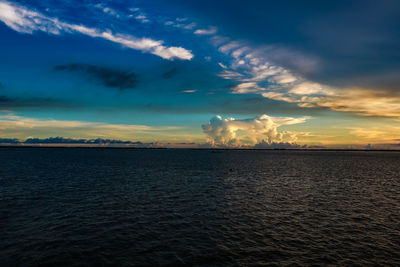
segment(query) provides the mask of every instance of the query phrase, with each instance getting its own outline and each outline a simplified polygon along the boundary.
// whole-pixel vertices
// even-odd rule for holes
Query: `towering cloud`
[[[203,132],[207,135],[208,142],[213,146],[230,146],[234,147],[247,146],[253,146],[259,144],[273,144],[286,143],[290,144],[296,141],[296,134],[291,132],[279,132],[277,128],[283,125],[288,125],[302,123],[306,121],[307,117],[296,118],[286,117],[271,117],[265,114],[258,117],[239,120],[240,119],[228,118],[224,119],[219,116],[213,118],[206,124],[202,125]]]

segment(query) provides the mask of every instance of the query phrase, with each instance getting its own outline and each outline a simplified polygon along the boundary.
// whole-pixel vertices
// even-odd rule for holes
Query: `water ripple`
[[[191,150],[122,150],[100,149],[11,149],[1,148],[0,153],[0,257],[3,266],[28,265],[74,266],[91,265],[151,266],[158,265],[183,266],[332,265],[400,265],[400,153],[384,152],[229,151]]]

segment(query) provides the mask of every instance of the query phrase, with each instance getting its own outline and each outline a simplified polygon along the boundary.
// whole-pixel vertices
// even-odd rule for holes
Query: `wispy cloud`
[[[150,22],[150,21],[147,16],[143,14],[138,14],[140,15],[134,15],[134,18],[142,23],[146,23]]]
[[[201,35],[212,35],[217,33],[217,27],[212,26],[207,29],[197,29],[194,33],[194,34]]]
[[[308,80],[298,73],[278,65],[270,60],[272,54],[271,50],[276,51],[270,47],[264,48],[254,48],[242,41],[231,41],[228,37],[216,36],[210,39],[220,52],[230,57],[230,65],[224,65],[226,68],[217,75],[223,78],[233,80],[238,84],[231,87],[232,93],[237,94],[259,94],[266,98],[274,100],[295,103],[300,107],[309,108],[321,107],[339,111],[351,112],[367,116],[400,117],[400,96],[388,91],[374,91],[363,88],[341,88],[325,85],[314,81]],[[307,67],[311,67],[312,64],[308,61],[303,59]],[[281,57],[285,50],[278,49]],[[293,56],[294,52],[287,52]]]
[[[121,124],[116,124],[97,122],[78,121],[68,120],[40,119],[19,116],[12,113],[0,114],[0,130],[3,136],[21,137],[38,136],[47,136],[51,135],[56,136],[60,136],[68,134],[70,136],[84,138],[132,139],[139,135],[159,133],[164,134],[171,131],[176,131],[180,127],[168,126],[153,126],[143,125]]]
[[[184,90],[180,92],[184,93],[194,93],[197,91],[195,90]]]
[[[17,108],[17,109],[22,108],[42,108],[47,109],[45,108],[68,109],[74,109],[80,107],[80,105],[76,103],[71,103],[67,101],[63,101],[59,99],[48,97],[41,97],[33,96],[25,94],[24,96],[8,96],[0,95],[0,112],[10,112],[7,110],[1,110],[1,108],[8,108],[12,109]]]
[[[114,33],[109,30],[102,30],[100,29],[87,27],[83,25],[73,24],[61,21],[59,19],[46,16],[38,12],[30,10],[23,6],[3,1],[0,4],[0,20],[4,22],[9,27],[18,32],[31,34],[36,31],[42,31],[47,33],[57,35],[63,33],[79,33],[91,37],[104,39],[121,45],[125,47],[153,54],[161,57],[165,59],[174,59],[191,60],[193,56],[192,52],[182,47],[167,46],[163,45],[164,42],[160,40],[155,40],[148,38],[138,38],[134,36],[126,34]]]
[[[169,20],[164,22],[164,25],[187,30],[193,30],[197,25],[197,23],[193,22],[186,22],[186,19],[176,18],[174,22],[174,20]]]
[[[112,8],[108,7],[107,8],[104,4],[100,3],[97,3],[99,4],[94,5],[94,7],[99,9],[103,11],[105,13],[109,15],[113,16],[117,18],[120,18],[121,16],[117,11]]]
[[[383,91],[369,90],[361,88],[346,88],[341,90],[337,90],[334,94],[316,99],[314,100],[318,106],[325,107],[335,110],[352,112],[367,116],[374,116],[400,118],[400,94],[389,91]]]
[[[221,68],[225,69],[229,68],[227,66],[220,62],[218,62],[218,64]]]
[[[348,127],[347,129],[351,135],[355,137],[357,143],[361,141],[362,143],[377,144],[388,144],[399,143],[399,138],[400,127],[391,125],[380,125],[378,126],[368,126],[370,127],[360,126]]]
[[[217,74],[220,78],[221,77],[225,79],[234,80],[239,80],[244,76],[241,73],[229,70],[225,70]]]

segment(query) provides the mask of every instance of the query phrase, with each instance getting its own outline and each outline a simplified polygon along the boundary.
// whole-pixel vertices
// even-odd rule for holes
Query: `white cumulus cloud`
[[[258,144],[266,145],[267,144],[273,145],[282,144],[293,144],[296,140],[296,133],[292,132],[278,131],[278,128],[283,125],[291,125],[305,122],[309,117],[294,118],[290,117],[272,117],[264,114],[258,117],[248,119],[222,118],[220,115],[213,118],[206,124],[202,125],[202,128],[207,137],[207,141],[213,146],[239,147],[248,146],[255,146]]]

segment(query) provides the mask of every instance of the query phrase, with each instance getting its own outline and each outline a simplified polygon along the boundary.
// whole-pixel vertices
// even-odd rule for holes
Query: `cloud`
[[[256,146],[254,145],[264,146],[267,144],[276,146],[280,143],[294,143],[297,138],[296,133],[290,132],[278,132],[278,126],[304,123],[309,117],[294,118],[288,117],[271,117],[267,115],[263,115],[255,118],[241,120],[232,118],[223,119],[220,115],[213,118],[206,124],[202,125],[202,128],[207,137],[207,141],[213,146],[239,147],[246,146]]]
[[[299,145],[295,143],[283,142],[273,142],[269,143],[264,140],[263,140],[255,145],[254,144],[254,148],[259,149],[299,149],[304,148],[302,149],[309,148],[307,145]]]
[[[109,30],[103,30],[94,28],[90,28],[83,25],[73,24],[61,21],[56,18],[48,17],[40,13],[30,10],[23,6],[3,1],[0,4],[0,20],[4,22],[7,26],[18,32],[32,34],[36,31],[41,31],[50,34],[58,35],[62,33],[78,33],[95,38],[101,38],[121,45],[125,47],[153,54],[169,60],[175,59],[190,60],[194,57],[191,51],[181,47],[168,47],[163,45],[163,41],[150,39],[151,38],[138,38],[134,36],[126,34],[113,33]]]
[[[225,70],[221,72],[217,75],[220,77],[225,78],[223,79],[237,80],[241,80],[243,76],[244,75],[238,72],[227,70]]]
[[[97,145],[114,145],[134,147],[151,147],[156,143],[145,143],[138,141],[126,141],[114,139],[105,139],[101,138],[91,139],[79,139],[59,137],[51,137],[47,138],[29,138],[20,143],[27,144],[74,144]],[[19,139],[14,139],[17,140]]]
[[[362,140],[365,142],[377,143],[375,142],[383,143],[387,143],[398,142],[398,139],[400,131],[400,127],[391,125],[378,125],[380,126],[359,127],[353,126],[355,127],[349,127],[348,129],[351,135],[355,136],[357,140]]]
[[[135,12],[140,10],[140,9],[136,7],[132,7],[128,9],[130,10],[128,11]]]
[[[218,64],[221,68],[225,69],[229,68],[227,66],[220,62],[218,62]]]
[[[14,97],[4,96],[0,95],[0,108],[67,108],[65,109],[79,107],[79,104],[67,103],[67,102],[52,98],[34,97],[29,96],[19,97]]]
[[[302,82],[304,83],[297,84],[292,87],[289,91],[289,93],[291,93],[299,95],[308,95],[321,93],[325,93],[325,91],[323,87],[319,84],[318,83],[306,82]]]
[[[142,23],[147,23],[151,22],[150,20],[143,12],[137,13],[140,9],[138,8],[131,8],[128,10],[137,14],[132,14],[128,15],[129,18],[133,17],[138,21]]]
[[[131,72],[118,70],[110,68],[92,65],[76,63],[74,64],[59,65],[54,67],[54,70],[61,71],[66,71],[76,73],[84,76],[88,78],[96,81],[107,87],[116,88],[122,90],[135,88],[137,84],[137,75]]]
[[[197,91],[195,90],[184,90],[180,92],[184,93],[194,93]]]
[[[105,13],[109,15],[113,16],[117,18],[120,18],[121,16],[117,11],[109,7],[104,6],[102,3],[97,3],[99,4],[94,5],[94,7],[99,9],[103,11]]]
[[[199,29],[194,32],[194,34],[199,35],[212,35],[217,33],[217,28],[213,26],[212,26],[207,29]]]
[[[106,139],[100,139],[102,138],[96,139],[78,139],[59,137],[51,137],[42,139],[38,138],[29,138],[24,141],[24,143],[29,144],[42,144],[46,143],[55,144],[53,143],[60,144],[95,144],[102,143],[100,144],[107,143],[121,143],[119,144],[128,143],[132,143],[129,141],[114,140]]]
[[[257,93],[266,89],[261,88],[257,83],[253,82],[245,82],[247,83],[242,83],[235,86],[231,87],[232,93],[237,94],[244,94],[253,93]]]
[[[370,90],[359,88],[347,88],[339,90],[325,89],[315,95],[315,90],[321,90],[312,86],[307,87],[302,85],[300,88],[303,92],[265,92],[261,95],[270,99],[294,103],[301,107],[312,108],[326,108],[337,111],[350,112],[365,116],[389,117],[400,119],[400,94],[392,92]]]
[[[20,143],[19,139],[13,138],[0,138],[0,144],[16,144]]]
[[[287,50],[274,47],[253,48],[242,41],[232,41],[227,37],[216,36],[210,39],[220,52],[231,57],[231,64],[218,74],[218,76],[227,79],[234,80],[236,85],[230,87],[232,94],[258,94],[271,100],[282,101],[295,104],[302,108],[325,108],[337,111],[350,112],[365,116],[370,116],[393,117],[400,118],[400,94],[392,90],[372,90],[365,88],[342,88],[330,86],[309,80],[303,77],[298,71],[303,65],[307,72],[316,67],[315,61],[296,54]],[[281,57],[286,58],[290,55],[300,60],[300,62],[297,68],[292,68],[298,72],[296,73],[275,63],[280,61],[274,55],[275,51]]]
[[[129,11],[134,13],[135,14],[130,14],[124,17],[131,18],[133,18],[140,22],[141,23],[147,23],[151,22],[147,15],[140,11],[140,8],[136,7],[133,7],[128,9]]]
[[[6,103],[12,101],[11,99],[5,96],[0,96],[0,103]]]
[[[197,25],[195,22],[187,23],[181,23],[184,22],[188,19],[175,18],[177,19],[174,21],[168,20],[170,21],[165,21],[164,24],[166,26],[171,26],[177,28],[188,30],[190,30],[194,29]]]
[[[98,122],[77,121],[69,120],[40,119],[18,116],[11,113],[0,114],[0,131],[3,136],[22,137],[50,135],[56,136],[68,134],[70,136],[79,136],[83,138],[130,139],[137,135],[150,137],[153,134],[162,136],[175,131],[179,129],[179,127],[169,126],[152,126],[144,125],[122,124],[117,124]]]
[[[329,96],[319,98],[314,101],[319,106],[329,108],[333,110],[351,112],[366,116],[393,117],[399,119],[400,117],[400,94],[389,91],[379,91],[356,88],[349,88],[347,89],[340,90]]]
[[[219,51],[225,54],[227,54],[233,50],[233,49],[238,47],[242,45],[242,43],[237,41],[232,41],[219,47]]]
[[[231,87],[232,93],[239,94],[248,94],[250,93],[259,94],[270,99],[298,103],[300,107],[302,103],[299,99],[303,96],[316,94],[321,95],[330,93],[329,89],[318,83],[308,81],[300,76],[285,68],[276,64],[270,60],[272,51],[278,50],[270,47],[254,48],[242,41],[233,41],[225,37],[217,36],[212,38],[212,43],[219,48],[217,49],[222,53],[231,57],[232,59],[230,66],[225,68],[224,71],[218,74],[221,78],[234,80],[240,83],[235,86]],[[284,50],[279,50],[281,55]]]
[[[134,16],[134,18],[142,23],[149,23],[150,21],[147,17],[147,16],[143,14],[139,14],[139,15]]]
[[[47,32],[51,34],[59,34],[62,27],[61,23],[57,19],[49,18],[39,13],[29,10],[24,7],[14,4],[8,2],[2,1],[0,4],[0,20],[4,22],[8,26],[14,30],[23,33],[32,33],[35,31],[42,31]]]
[[[78,145],[91,146],[98,146],[121,147],[144,148],[151,148],[162,147],[162,145],[155,142],[149,142],[147,143],[139,141],[126,141],[115,139],[105,139],[101,138],[91,139],[79,139],[75,138],[55,137],[50,137],[46,138],[28,138],[24,141],[14,138],[0,138],[0,144],[10,144],[23,146],[24,145],[41,145],[39,146],[48,145],[57,145],[74,146]]]
[[[163,78],[168,79],[175,77],[179,72],[179,68],[178,67],[174,67],[169,70],[164,72],[162,75]]]

